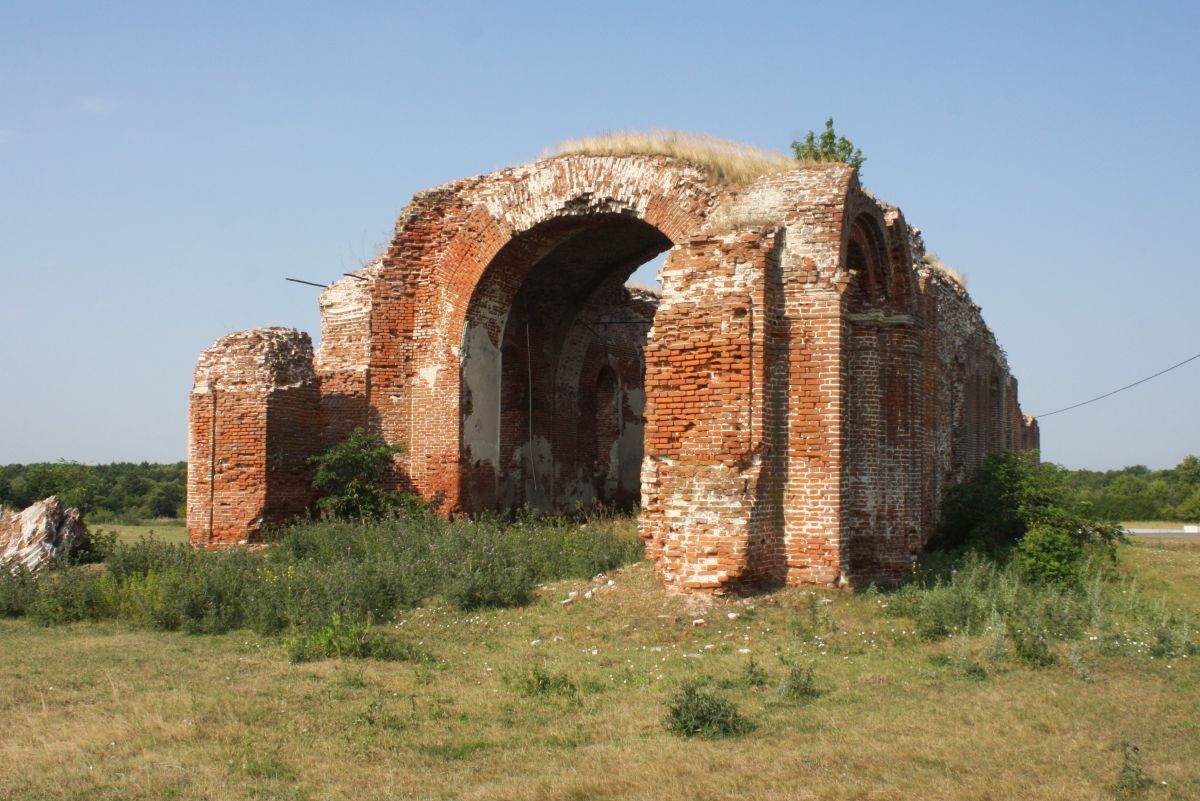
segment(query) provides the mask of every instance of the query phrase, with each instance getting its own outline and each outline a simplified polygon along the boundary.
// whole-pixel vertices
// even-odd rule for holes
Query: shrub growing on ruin
[[[795,140],[790,144],[797,160],[804,161],[842,162],[859,169],[866,160],[860,149],[856,148],[850,140],[837,134],[834,129],[833,118],[828,118],[825,124],[825,130],[819,134],[810,130],[804,140]]]

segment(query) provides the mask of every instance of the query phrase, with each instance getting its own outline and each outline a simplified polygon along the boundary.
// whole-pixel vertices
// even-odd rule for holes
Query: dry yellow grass
[[[554,155],[624,156],[637,155],[664,155],[685,161],[699,168],[714,181],[722,184],[743,185],[765,175],[796,168],[800,163],[785,154],[704,134],[665,130],[652,130],[647,132],[620,131],[563,142],[554,151]]]
[[[215,637],[135,631],[114,624],[42,629],[25,622],[0,621],[0,798],[10,801],[41,799],[463,799],[764,799],[1111,799],[1124,739],[1137,742],[1155,799],[1200,798],[1199,750],[1200,660],[1111,657],[1083,642],[1079,648],[1092,679],[1085,682],[1065,658],[1049,669],[991,665],[982,681],[964,675],[944,658],[965,652],[982,661],[983,638],[925,643],[914,637],[909,622],[881,615],[886,596],[819,593],[832,626],[815,638],[796,634],[812,607],[808,592],[795,588],[710,607],[665,592],[645,563],[613,573],[614,586],[585,601],[583,591],[607,586],[607,580],[558,582],[542,590],[540,600],[525,608],[465,613],[443,606],[413,610],[396,628],[438,655],[438,665],[336,661],[289,666],[280,643],[244,632]],[[735,740],[681,740],[663,729],[665,702],[681,681],[700,676],[734,682],[725,692],[758,727]],[[1141,580],[1172,598],[1195,580],[1200,554],[1126,546],[1121,557]],[[779,701],[772,691],[783,671],[781,659],[814,665],[820,697],[805,703]],[[578,687],[577,698],[528,697],[512,681],[535,666],[569,677]],[[771,681],[766,687],[738,686],[751,654]],[[559,603],[572,590],[581,594],[573,604]]]
[[[962,272],[953,268],[941,261],[935,253],[926,253],[923,258],[923,262],[955,283],[964,290],[967,288],[967,278]]]

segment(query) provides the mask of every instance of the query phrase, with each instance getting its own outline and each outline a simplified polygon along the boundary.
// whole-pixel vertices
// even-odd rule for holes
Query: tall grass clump
[[[735,703],[696,683],[685,683],[668,701],[668,713],[663,724],[671,733],[684,737],[698,737],[710,739],[737,736],[753,731],[754,724],[741,714]]]

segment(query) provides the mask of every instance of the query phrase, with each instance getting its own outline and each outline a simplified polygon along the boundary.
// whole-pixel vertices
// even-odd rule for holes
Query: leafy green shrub
[[[668,701],[668,713],[664,723],[668,731],[683,737],[715,738],[737,736],[747,733],[754,728],[754,724],[740,713],[735,703],[693,683],[687,683]]]
[[[1080,544],[1061,528],[1036,522],[1022,537],[1015,550],[1015,555],[1026,576],[1035,581],[1057,584],[1064,587],[1080,579],[1080,567],[1083,561],[1084,553]]]
[[[835,132],[832,117],[825,122],[825,130],[819,135],[811,130],[804,140],[795,140],[790,144],[797,160],[804,161],[841,162],[860,169],[866,160],[860,151],[849,140]]]
[[[308,460],[314,469],[312,482],[318,496],[317,509],[328,517],[364,520],[381,518],[390,508],[410,511],[424,505],[419,500],[405,497],[382,488],[385,475],[393,466],[393,457],[404,450],[403,445],[389,444],[379,436],[357,427],[340,443]]]
[[[1087,510],[1074,501],[1065,483],[1065,472],[1056,465],[1040,462],[1036,451],[1006,451],[991,455],[968,481],[949,489],[943,504],[941,524],[930,548],[937,550],[975,550],[1004,559],[1034,526],[1055,529],[1080,548],[1090,544],[1105,549],[1111,556],[1115,544],[1124,539],[1124,531],[1117,523],[1097,521]],[[1035,558],[1058,551],[1043,531]]]
[[[67,551],[64,555],[65,561],[71,564],[90,564],[102,562],[109,558],[117,546],[117,535],[115,531],[105,531],[101,529],[89,529],[85,538],[72,550]]]

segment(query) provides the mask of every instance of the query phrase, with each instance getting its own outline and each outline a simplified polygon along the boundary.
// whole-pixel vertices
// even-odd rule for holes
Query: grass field
[[[99,531],[116,533],[119,541],[127,543],[133,543],[143,538],[150,537],[173,543],[187,543],[187,533],[183,519],[163,519],[144,524],[132,525],[112,523],[103,523],[89,524],[89,529]]]
[[[726,603],[707,604],[665,592],[646,563],[593,580],[551,583],[525,608],[463,613],[449,607],[423,607],[405,614],[396,627],[437,657],[432,664],[337,660],[291,665],[283,642],[242,632],[213,637],[142,631],[117,624],[81,624],[45,630],[25,621],[0,621],[0,796],[4,799],[488,799],[1109,799],[1124,763],[1123,742],[1136,742],[1140,770],[1154,782],[1138,793],[1148,799],[1200,798],[1200,657],[1107,656],[1096,643],[1058,644],[1058,663],[1042,669],[989,661],[985,637],[922,642],[905,619],[885,616],[889,595],[810,592],[793,588]],[[738,739],[681,740],[662,726],[668,700],[683,681],[701,677],[738,705],[756,728]],[[1144,589],[1200,614],[1200,551],[1177,542],[1145,540],[1121,549],[1121,560]],[[782,700],[775,694],[786,665],[812,666],[819,695],[807,701]]]

